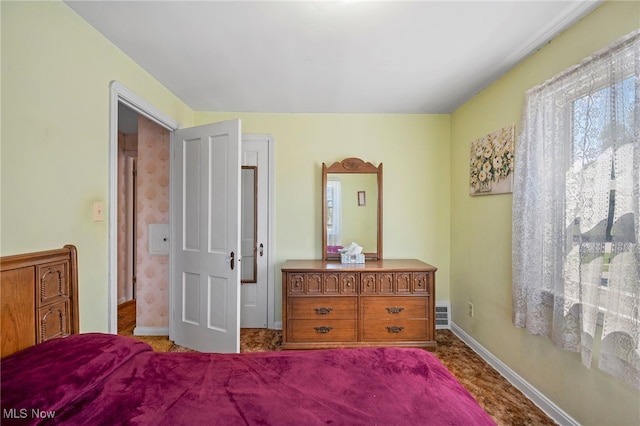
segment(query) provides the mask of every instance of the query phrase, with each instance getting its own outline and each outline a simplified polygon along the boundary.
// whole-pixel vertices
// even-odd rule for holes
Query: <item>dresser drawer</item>
[[[301,295],[342,294],[346,295],[350,294],[357,295],[358,278],[360,274],[350,273],[326,272],[328,273],[290,273],[286,275],[287,294],[292,295]]]
[[[357,297],[293,297],[289,299],[289,307],[288,311],[289,319],[307,319],[322,320],[327,319],[331,320],[338,319],[342,319],[355,320],[357,309]]]
[[[297,320],[290,320],[288,323],[288,340],[292,342],[354,342],[357,338],[357,328],[355,319],[351,320],[341,320],[299,319]]]
[[[427,319],[421,320],[399,319],[393,320],[365,319],[363,322],[363,339],[367,341],[413,341],[426,340],[430,338],[429,327],[430,325]]]
[[[394,274],[389,272],[380,272],[376,273],[361,273],[361,283],[360,294],[391,294],[395,293],[395,285]]]
[[[413,293],[425,293],[429,294],[433,292],[432,288],[432,275],[427,272],[423,272],[419,273],[415,271],[412,275],[412,284],[411,288]]]
[[[361,297],[362,311],[362,316],[365,320],[372,319],[382,319],[386,320],[405,319],[423,319],[428,317],[428,298],[424,297]]]
[[[365,295],[374,294],[388,295],[397,294],[408,294],[412,293],[419,294],[432,292],[431,287],[431,276],[429,272],[399,272],[395,273],[385,272],[366,272],[361,274],[360,285],[360,293]]]
[[[286,275],[286,285],[287,293],[291,295],[316,294],[322,294],[322,288],[323,274],[319,273],[291,273]]]

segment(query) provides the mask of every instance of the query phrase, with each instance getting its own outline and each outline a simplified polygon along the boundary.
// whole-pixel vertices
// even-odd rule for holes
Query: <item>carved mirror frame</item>
[[[340,260],[340,253],[328,252],[327,247],[327,242],[328,238],[327,233],[327,176],[329,173],[334,174],[375,174],[377,178],[377,247],[375,252],[365,252],[365,259],[382,259],[382,197],[382,162],[377,167],[369,162],[365,162],[359,158],[351,157],[335,163],[327,167],[324,162],[322,165],[322,251],[324,260]]]

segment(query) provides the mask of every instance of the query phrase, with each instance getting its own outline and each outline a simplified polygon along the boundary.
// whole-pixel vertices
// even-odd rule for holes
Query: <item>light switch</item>
[[[100,221],[104,221],[104,204],[101,202],[94,202],[93,205],[93,220],[96,222]]]

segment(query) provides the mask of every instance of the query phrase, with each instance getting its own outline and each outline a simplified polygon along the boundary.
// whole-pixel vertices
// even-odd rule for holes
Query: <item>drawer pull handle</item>
[[[329,332],[334,328],[330,326],[320,326],[318,327],[314,327],[317,333],[325,334]]]
[[[398,314],[405,309],[404,308],[404,307],[387,307],[386,310],[391,314]]]
[[[334,308],[328,307],[321,307],[319,308],[315,308],[316,313],[319,315],[325,315],[330,313],[333,309]]]
[[[387,330],[391,333],[399,333],[405,328],[402,326],[386,326]]]

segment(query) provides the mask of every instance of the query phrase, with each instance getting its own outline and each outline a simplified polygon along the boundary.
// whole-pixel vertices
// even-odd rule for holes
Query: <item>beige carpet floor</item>
[[[434,353],[496,422],[499,426],[522,426],[526,425],[537,426],[553,425],[557,424],[542,411],[521,392],[512,385],[453,333],[449,330],[436,330],[437,349]],[[188,352],[192,350],[176,345],[165,336],[132,336],[135,325],[135,302],[120,306],[118,312],[118,324],[119,334],[131,336],[148,343],[158,352]],[[241,352],[279,351],[282,340],[280,330],[260,329],[241,329]]]

